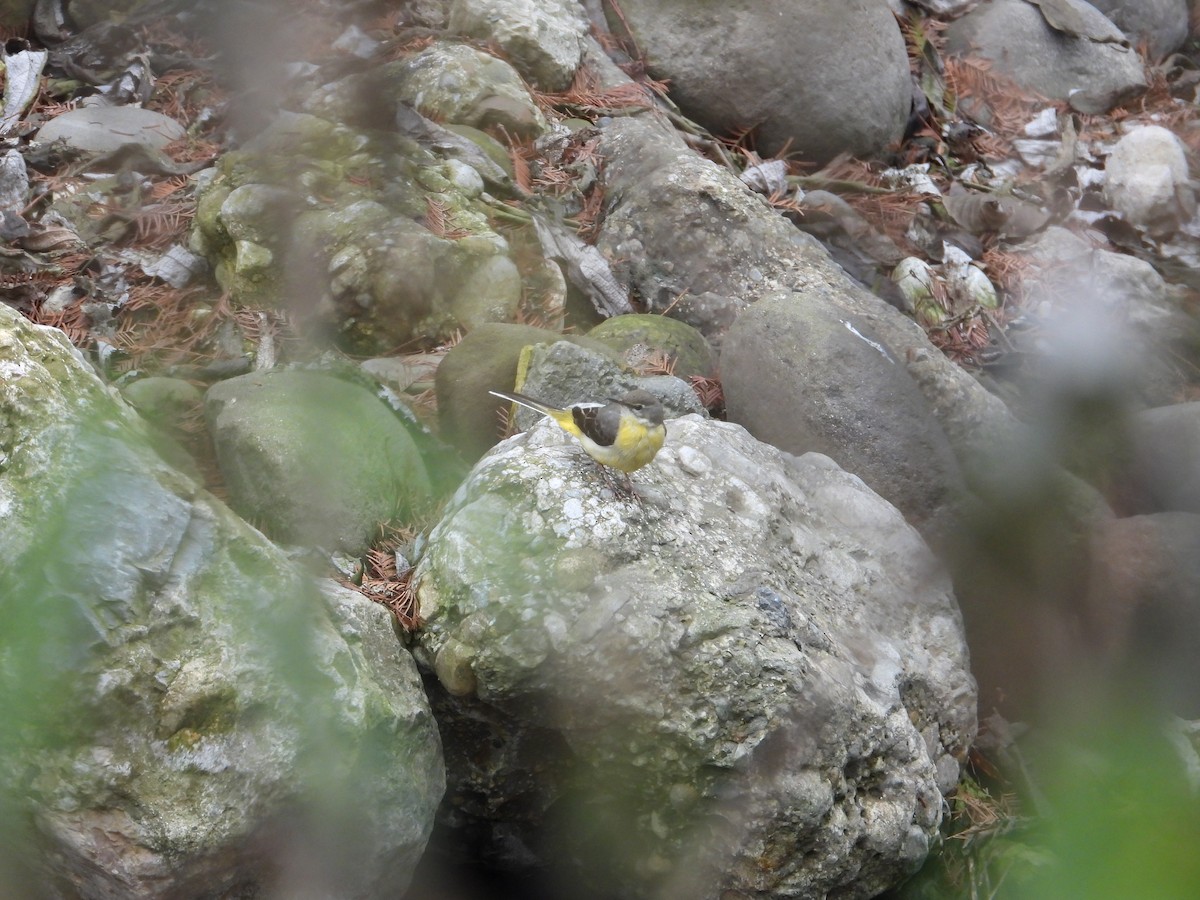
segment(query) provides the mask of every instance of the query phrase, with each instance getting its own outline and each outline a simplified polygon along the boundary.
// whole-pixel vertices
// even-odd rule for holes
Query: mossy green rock
[[[367,388],[320,372],[279,370],[235,377],[211,387],[206,397],[206,410],[219,465],[230,490],[233,507],[283,541],[359,553],[366,549],[381,524],[421,509],[431,495],[430,480],[415,443],[399,418]]]
[[[126,400],[148,419],[158,424],[177,428],[188,414],[198,409],[202,401],[202,392],[189,382],[176,378],[154,376],[140,379],[124,387],[123,394]]]
[[[536,138],[547,130],[547,124],[520,75],[510,64],[466,44],[438,43],[394,65],[397,75],[396,86],[401,100],[437,122],[451,122],[483,129],[490,126],[501,127],[514,136]]]
[[[514,172],[512,159],[503,145],[489,134],[473,126],[457,123],[444,123],[447,129],[471,141],[493,162],[497,164],[510,178],[514,176]]]
[[[435,381],[442,437],[455,446],[470,460],[476,459],[496,443],[500,436],[501,419],[497,413],[503,403],[489,394],[488,390],[513,390],[522,352],[529,345],[553,343],[564,340],[583,345],[615,358],[616,354],[604,345],[586,338],[563,335],[557,332],[519,324],[487,324],[473,330],[447,354],[438,369]]]
[[[588,337],[602,342],[624,354],[631,364],[654,364],[656,355],[671,366],[671,374],[686,379],[692,376],[712,377],[716,369],[717,357],[710,345],[699,330],[681,321],[660,315],[646,314],[631,314],[612,317],[588,332]]]
[[[148,437],[166,461],[198,481],[204,480],[195,461],[184,448],[186,427],[191,419],[202,407],[203,395],[199,389],[183,379],[154,376],[140,379],[122,387],[122,394],[127,402],[154,426]]]
[[[242,307],[287,307],[308,332],[334,340],[355,355],[378,355],[414,341],[435,343],[482,323],[512,320],[524,289],[505,239],[493,229],[478,199],[484,179],[464,163],[440,161],[414,141],[386,131],[359,131],[312,114],[284,113],[243,148],[223,157],[218,174],[200,191],[192,248],[210,258],[216,279]]]
[[[306,885],[319,884],[322,896],[401,896],[431,829],[443,782],[439,740],[414,665],[392,635],[388,611],[354,593],[319,594],[307,574],[221,502],[161,459],[147,438],[147,423],[100,380],[60,331],[35,325],[0,303],[0,734],[0,792],[5,840],[0,845],[0,896],[84,897],[294,896],[280,874],[291,870],[297,847],[337,848],[306,866]],[[8,880],[15,864],[29,873],[29,891]],[[37,833],[21,841],[21,823],[37,821]]]

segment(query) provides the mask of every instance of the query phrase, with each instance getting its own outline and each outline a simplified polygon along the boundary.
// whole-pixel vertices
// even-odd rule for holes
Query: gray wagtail
[[[552,419],[565,431],[574,436],[595,461],[625,473],[627,484],[629,474],[648,464],[662,447],[665,437],[664,410],[660,401],[647,391],[638,389],[630,392],[619,398],[611,398],[605,403],[579,403],[566,408],[555,407],[523,394],[497,391],[488,391],[493,395],[536,411]]]

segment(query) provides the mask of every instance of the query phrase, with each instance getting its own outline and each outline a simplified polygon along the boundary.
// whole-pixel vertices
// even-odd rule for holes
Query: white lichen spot
[[[711,460],[703,453],[693,447],[681,446],[677,452],[680,465],[684,472],[693,476],[701,476],[707,474],[712,468]]]
[[[878,660],[873,668],[870,677],[872,683],[879,691],[890,694],[895,692],[904,668],[899,661],[890,654]]]
[[[730,510],[744,522],[756,523],[770,518],[774,510],[760,495],[741,479],[732,478],[730,487],[726,494],[726,499]]]
[[[555,649],[560,649],[568,645],[569,630],[565,619],[557,614],[551,613],[546,615],[543,621],[543,627],[551,645]]]

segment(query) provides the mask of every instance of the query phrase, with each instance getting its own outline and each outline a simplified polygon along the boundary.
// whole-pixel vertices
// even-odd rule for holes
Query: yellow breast
[[[662,424],[648,428],[642,421],[635,420],[622,428],[613,447],[613,461],[600,460],[627,473],[637,470],[650,462],[661,448],[664,442],[666,430]]]

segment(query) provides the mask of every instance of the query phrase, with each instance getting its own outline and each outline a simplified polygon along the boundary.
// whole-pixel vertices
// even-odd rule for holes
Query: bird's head
[[[618,403],[627,408],[651,425],[661,425],[664,420],[664,409],[660,400],[648,391],[637,389],[630,392],[619,398],[610,398],[612,402]]]

